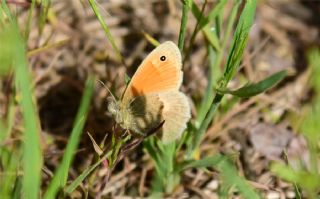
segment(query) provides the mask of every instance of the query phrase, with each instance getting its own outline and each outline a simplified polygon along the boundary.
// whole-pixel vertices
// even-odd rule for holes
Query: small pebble
[[[291,198],[289,199],[293,198],[291,199],[295,198],[296,198],[295,192],[290,190],[291,191],[287,191],[286,194],[286,198]]]
[[[280,199],[280,193],[273,191],[269,192],[268,191],[266,198],[269,199]]]
[[[213,180],[209,182],[207,186],[208,189],[213,190],[217,190],[219,185],[218,181],[217,180]]]

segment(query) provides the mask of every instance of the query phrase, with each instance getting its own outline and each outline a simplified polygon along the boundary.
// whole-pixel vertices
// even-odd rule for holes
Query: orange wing
[[[178,48],[173,42],[168,41],[160,45],[149,54],[141,64],[132,78],[124,94],[123,98],[125,101],[129,101],[133,98],[138,96],[145,95],[151,93],[155,93],[167,91],[179,90],[182,80],[182,73],[181,69],[182,65],[181,60],[181,56],[180,52]]]

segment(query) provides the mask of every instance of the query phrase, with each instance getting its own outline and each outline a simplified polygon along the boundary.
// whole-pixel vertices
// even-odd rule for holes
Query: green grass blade
[[[155,138],[150,137],[150,138],[143,143],[144,144],[144,148],[148,153],[151,157],[155,164],[155,169],[159,176],[164,177],[165,175],[165,168],[163,166],[163,160],[161,156],[161,151],[156,150],[156,146],[155,142],[156,142]]]
[[[29,74],[26,57],[25,45],[23,39],[20,37],[18,28],[16,28],[17,32],[16,34],[17,42],[11,45],[16,46],[16,56],[14,61],[15,69],[15,79],[17,87],[21,96],[21,104],[24,123],[25,129],[24,133],[23,162],[23,170],[24,174],[23,179],[23,194],[25,198],[39,198],[39,192],[41,176],[42,161],[42,153],[40,143],[40,136],[39,123],[34,102],[33,103],[31,80]]]
[[[1,23],[3,23],[6,15],[7,18],[8,16],[9,21],[12,22],[14,21],[14,17],[12,16],[9,8],[6,3],[6,1],[1,1],[1,5],[0,10],[1,8],[0,17]],[[0,24],[0,25],[4,25],[2,24]]]
[[[19,179],[18,173],[20,162],[21,152],[20,148],[13,148],[16,150],[6,150],[0,149],[1,162],[2,168],[4,172],[0,177],[0,185],[1,183],[0,191],[1,197],[6,198],[11,198],[13,194],[14,188],[16,188],[16,181],[18,177]],[[16,190],[20,192],[22,192],[20,188]],[[5,163],[4,158],[8,159]]]
[[[211,34],[212,31],[211,31],[209,26],[207,25],[209,22],[209,21],[208,17],[203,16],[203,14],[200,10],[195,3],[193,3],[192,8],[192,12],[196,19],[199,24],[199,26],[198,30],[203,30],[204,33],[207,39],[216,50],[220,49],[220,45],[219,40],[216,36]]]
[[[165,168],[167,173],[171,173],[172,172],[174,168],[175,162],[174,158],[176,154],[176,146],[175,142],[173,142],[169,144],[162,144],[161,140],[158,140],[158,145],[162,145],[161,151],[162,151],[163,156],[163,160],[162,164],[163,164]]]
[[[58,167],[56,172],[44,196],[44,198],[48,199],[55,198],[57,192],[66,185],[67,181],[68,172],[70,167],[76,150],[79,142],[89,109],[92,93],[93,95],[93,89],[95,78],[91,76],[87,79],[85,88],[78,112],[75,120],[73,129],[67,146],[60,166]]]
[[[175,170],[175,172],[181,172],[187,169],[194,168],[202,168],[213,167],[217,166],[217,164],[221,162],[226,160],[226,157],[222,156],[218,154],[218,155],[213,156],[209,157],[206,157],[202,159],[198,160],[194,160],[186,161],[180,164]]]
[[[154,162],[156,172],[153,177],[152,186],[152,194],[162,192],[166,192],[170,193],[174,188],[179,181],[179,176],[174,174],[175,160],[176,150],[176,146],[175,142],[168,144],[163,144],[161,140],[152,137],[144,142],[144,147]]]
[[[196,124],[198,128],[204,119],[206,114],[206,113],[209,109],[212,102],[213,97],[214,85],[215,87],[217,81],[221,74],[221,71],[219,67],[216,67],[217,52],[215,51],[211,45],[208,46],[209,60],[209,68],[208,85],[207,85],[205,94],[201,101],[200,106],[198,110],[198,114],[196,120]]]
[[[205,25],[209,23],[208,17],[205,17],[201,11],[195,3],[193,1],[191,9],[192,13],[196,19],[199,24],[199,29],[202,29]]]
[[[272,75],[265,79],[253,84],[248,84],[236,90],[222,89],[217,89],[217,92],[224,94],[231,94],[238,97],[245,98],[251,97],[261,93],[264,92],[269,89],[273,86],[278,83],[285,78],[286,74],[286,71],[281,71]]]
[[[183,53],[185,38],[186,27],[188,19],[188,13],[190,9],[192,4],[192,0],[181,0],[182,4],[183,2],[182,15],[180,29],[178,42],[178,46],[181,52],[182,53]]]
[[[98,161],[93,165],[88,168],[72,182],[65,190],[67,194],[71,194],[82,182],[92,171],[111,155],[111,151],[105,155]]]
[[[19,43],[19,35],[17,35],[18,28],[15,24],[15,20],[14,19],[11,15],[10,11],[6,4],[3,1],[0,7],[0,39],[1,43],[0,48],[0,78],[2,75],[6,75],[13,70],[14,70],[14,66],[13,62],[16,58],[16,51],[18,50],[16,46],[13,46],[17,43]],[[10,22],[7,22],[6,18],[8,18]]]
[[[41,176],[42,160],[42,153],[40,145],[40,136],[39,123],[36,111],[36,107],[33,101],[31,81],[29,74],[24,40],[20,34],[20,31],[14,18],[11,14],[9,9],[3,0],[0,8],[3,13],[1,13],[1,28],[0,33],[1,41],[4,41],[0,48],[1,59],[5,59],[9,65],[13,67],[9,69],[14,71],[15,83],[18,95],[20,95],[21,101],[18,102],[21,107],[24,125],[23,144],[23,151],[22,164],[23,168],[22,191],[25,198],[39,198],[39,193]],[[8,170],[15,169],[17,164],[13,163]],[[4,21],[3,12],[9,19],[9,21]]]
[[[254,0],[247,0],[244,8],[239,20],[231,46],[231,50],[228,56],[227,63],[224,72],[224,80],[220,83],[222,83],[221,87],[226,87],[227,84],[233,77],[239,66],[244,50],[245,46],[247,42],[250,29],[253,23],[256,6],[256,1]]]
[[[202,6],[199,19],[197,19],[197,22],[195,26],[192,34],[190,39],[188,49],[186,51],[185,57],[183,61],[183,65],[185,61],[185,59],[191,57],[189,56],[194,43],[196,37],[198,33],[201,29],[200,27],[200,23],[201,23],[204,17],[204,15],[203,14],[207,4],[207,1],[205,1]],[[193,2],[193,7],[197,7],[196,6]]]
[[[220,43],[218,38],[216,34],[213,33],[215,32],[211,30],[210,23],[212,23],[217,16],[221,13],[224,7],[227,2],[226,0],[221,0],[210,12],[208,16],[208,17],[203,16],[197,5],[193,3],[192,8],[192,12],[193,14],[196,18],[199,23],[199,30],[202,29],[204,33],[204,34],[211,45],[218,51],[221,49]]]
[[[203,29],[204,34],[206,37],[206,38],[210,44],[210,45],[214,47],[215,50],[220,51],[221,51],[221,47],[220,42],[217,36],[211,29],[209,26],[205,26]]]
[[[95,1],[96,0],[89,0],[90,5],[92,9],[99,21],[106,34],[107,37],[111,44],[113,49],[116,53],[120,62],[125,66],[126,66],[125,61],[119,49],[116,44],[114,39],[111,33],[109,28],[105,22],[102,15],[99,10]]]
[[[228,161],[223,161],[218,165],[218,169],[221,174],[223,179],[223,183],[226,184],[235,186],[241,193],[243,196],[243,198],[258,199],[262,198],[252,189],[252,188],[245,179],[238,175],[236,168]]]
[[[310,67],[311,72],[310,83],[315,93],[312,100],[312,104],[307,107],[307,113],[303,119],[303,123],[301,127],[301,131],[306,138],[308,142],[310,157],[311,171],[315,173],[318,172],[319,164],[319,158],[318,160],[319,152],[319,147],[318,143],[320,138],[319,132],[320,128],[319,124],[320,110],[320,83],[319,79],[320,71],[319,67],[320,61],[320,49],[314,48],[316,49],[311,49],[308,53],[308,60]]]
[[[214,7],[215,8],[211,10],[208,15],[207,20],[202,20],[200,24],[200,28],[202,28],[208,25],[208,23],[213,22],[216,17],[222,12],[222,10],[227,2],[227,0],[222,0]],[[197,18],[198,20],[198,17]]]
[[[8,115],[7,120],[7,126],[6,133],[2,136],[4,136],[4,139],[8,138],[10,135],[14,126],[15,112],[15,108],[16,108],[12,99],[9,105]],[[0,141],[2,141],[1,138]]]
[[[320,66],[319,68],[320,62],[320,48],[312,48],[308,53],[308,60],[310,67],[312,71],[311,82],[312,85],[316,90],[318,93],[320,90],[320,79],[318,78],[320,73]]]
[[[197,150],[201,142],[201,140],[209,125],[210,124],[217,109],[221,100],[222,100],[223,95],[217,93],[215,97],[214,98],[209,110],[206,114],[204,119],[201,124],[199,129],[195,135],[194,139],[193,140],[193,144],[190,146],[192,147],[190,151],[189,149],[189,153],[188,156],[190,156],[197,157],[198,152]]]
[[[316,191],[320,186],[320,175],[317,173],[312,173],[302,170],[296,171],[294,170],[290,167],[281,163],[273,163],[271,166],[271,171],[277,175],[278,176],[290,182],[296,183],[297,184],[310,192],[316,193],[318,191]]]
[[[30,32],[31,25],[33,17],[34,10],[36,2],[36,0],[32,0],[31,3],[31,5],[29,9],[28,17],[25,29],[25,34],[24,36],[26,41],[28,40]]]
[[[44,26],[46,22],[47,17],[50,5],[50,0],[42,0],[41,3],[40,15],[39,20],[39,34],[41,37],[43,30]]]
[[[13,193],[11,197],[14,199],[20,199],[22,198],[22,194],[20,190],[21,190],[23,185],[22,184],[23,182],[22,177],[18,176],[16,180],[14,189]]]

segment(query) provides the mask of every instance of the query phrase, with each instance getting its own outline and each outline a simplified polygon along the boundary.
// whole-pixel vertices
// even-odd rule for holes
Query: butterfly
[[[178,47],[172,41],[168,41],[161,44],[152,51],[144,60],[140,65],[127,86],[122,96],[121,100],[112,99],[108,105],[108,110],[112,115],[117,123],[124,129],[132,131],[137,134],[143,135],[151,130],[156,128],[160,125],[163,124],[159,130],[161,134],[162,143],[169,143],[179,138],[185,129],[187,123],[191,117],[190,105],[185,94],[179,91],[183,77],[181,55]]]

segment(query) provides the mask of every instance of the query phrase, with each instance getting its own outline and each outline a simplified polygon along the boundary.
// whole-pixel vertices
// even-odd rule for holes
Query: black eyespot
[[[166,57],[165,56],[161,56],[160,59],[161,61],[165,61],[166,59]]]

